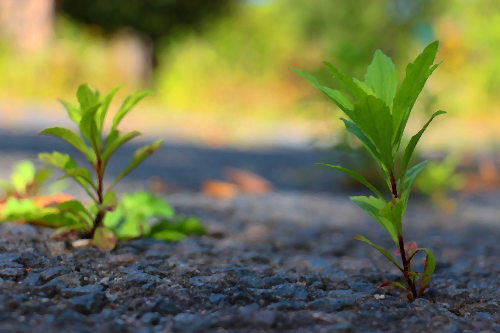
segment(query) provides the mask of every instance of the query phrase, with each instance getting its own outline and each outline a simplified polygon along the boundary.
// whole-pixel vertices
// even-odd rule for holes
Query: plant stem
[[[403,274],[407,277],[407,281],[412,293],[414,298],[418,297],[417,296],[415,283],[412,280],[408,273],[410,273],[410,267],[411,259],[407,259],[405,250],[403,236],[399,235],[398,237],[399,249],[401,256],[403,267]],[[390,179],[392,194],[394,198],[398,197],[395,178],[391,170],[391,179]]]
[[[102,206],[104,197],[103,192],[103,173],[101,169],[102,167],[102,162],[99,155],[97,159],[96,172],[98,183],[97,193],[98,199],[98,203],[101,207]],[[94,221],[94,224],[89,236],[93,237],[96,229],[102,226],[106,212],[106,210],[105,210],[100,207],[99,206],[98,211],[98,212]]]

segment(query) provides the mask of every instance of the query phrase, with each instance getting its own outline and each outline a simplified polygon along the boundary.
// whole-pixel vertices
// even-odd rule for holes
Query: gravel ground
[[[376,289],[382,283],[398,279],[398,272],[387,260],[366,244],[351,239],[357,232],[393,252],[393,243],[379,226],[342,194],[323,193],[317,194],[297,190],[320,188],[330,181],[317,180],[306,186],[303,177],[289,177],[303,181],[278,183],[274,166],[286,170],[305,169],[319,154],[305,151],[300,159],[295,152],[255,152],[217,151],[181,146],[165,148],[128,181],[136,182],[123,185],[122,189],[133,187],[153,174],[186,185],[186,190],[195,187],[197,183],[168,167],[184,154],[185,160],[204,159],[191,173],[193,178],[201,177],[198,172],[216,175],[222,167],[252,165],[277,185],[279,191],[264,197],[242,196],[226,202],[192,192],[178,192],[166,196],[179,212],[200,217],[209,228],[209,235],[174,244],[148,240],[138,240],[121,243],[110,253],[87,247],[72,248],[71,243],[50,239],[50,230],[9,223],[0,226],[0,332],[350,332],[500,332],[499,297],[500,274],[498,218],[500,211],[495,197],[457,198],[459,208],[454,215],[442,215],[415,199],[407,213],[404,229],[406,238],[432,250],[437,258],[436,272],[425,297],[410,303],[396,289]],[[32,146],[28,140],[12,142],[13,148],[0,147],[0,154],[12,153],[17,157],[28,155],[46,146],[47,142]],[[418,257],[416,267],[423,269],[423,257]],[[6,167],[10,160],[0,158]]]

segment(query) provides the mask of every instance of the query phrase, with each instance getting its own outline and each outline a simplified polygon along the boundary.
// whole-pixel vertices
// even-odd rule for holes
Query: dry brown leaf
[[[234,183],[239,186],[242,192],[253,194],[265,194],[270,192],[273,190],[273,186],[271,182],[256,174],[249,171],[239,169],[235,168],[227,168],[225,171],[225,175],[228,180]]]
[[[213,197],[224,199],[230,199],[236,197],[238,193],[238,187],[232,183],[221,181],[209,179],[204,182],[201,187],[204,193]]]
[[[36,204],[40,207],[44,207],[53,206],[66,201],[72,200],[75,198],[71,196],[71,195],[63,193],[59,193],[59,194],[52,195],[40,196],[34,198]]]

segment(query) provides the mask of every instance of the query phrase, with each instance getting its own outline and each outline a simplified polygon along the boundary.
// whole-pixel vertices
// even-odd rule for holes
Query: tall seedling
[[[429,283],[435,268],[435,260],[431,251],[425,248],[418,248],[415,242],[404,243],[402,231],[402,223],[407,206],[412,184],[425,165],[425,161],[409,169],[409,161],[421,136],[433,119],[437,116],[446,113],[442,111],[435,112],[419,132],[411,138],[404,152],[399,179],[396,175],[395,157],[399,149],[405,128],[412,109],[428,78],[440,64],[434,64],[439,42],[435,41],[427,46],[424,50],[406,69],[406,76],[399,87],[395,67],[391,59],[377,49],[372,62],[368,67],[364,82],[350,78],[340,72],[331,64],[323,62],[334,77],[340,80],[352,93],[358,102],[354,104],[339,91],[321,85],[314,77],[300,70],[292,69],[299,75],[306,78],[312,85],[319,89],[341,109],[350,119],[342,119],[348,131],[360,139],[380,167],[392,196],[388,202],[381,193],[365,179],[357,173],[339,166],[327,165],[351,176],[365,185],[375,193],[376,197],[357,196],[349,198],[367,213],[387,231],[394,242],[401,258],[401,264],[397,262],[389,252],[377,246],[361,235],[356,235],[355,239],[365,242],[379,251],[386,257],[402,272],[408,283],[408,289],[398,282],[385,283],[381,287],[390,285],[405,289],[410,300],[422,295]],[[415,254],[422,251],[426,253],[424,273],[413,272],[412,265]],[[417,293],[416,283],[420,277],[420,287]]]
[[[104,226],[104,218],[107,212],[115,209],[118,203],[116,195],[113,189],[117,183],[134,169],[145,159],[159,148],[162,142],[160,140],[139,149],[134,153],[130,162],[108,187],[104,187],[104,177],[106,168],[112,156],[116,150],[127,142],[141,134],[137,130],[122,135],[118,129],[118,125],[128,112],[142,99],[150,94],[149,90],[135,92],[127,98],[114,116],[109,134],[104,135],[103,130],[108,108],[119,87],[114,88],[105,96],[101,96],[98,91],[93,91],[85,83],[78,88],[77,95],[79,105],[72,104],[62,101],[70,119],[77,124],[81,137],[70,129],[59,127],[53,127],[42,130],[39,134],[47,134],[56,136],[67,142],[77,149],[91,165],[91,169],[79,166],[73,158],[68,155],[57,152],[39,154],[40,160],[65,172],[65,177],[71,177],[83,188],[93,201],[93,208],[89,210],[76,200],[69,201],[56,206],[62,213],[54,218],[71,220],[64,224],[69,229],[82,229],[87,230],[89,235],[100,248],[107,249],[113,248],[116,238],[112,231]]]

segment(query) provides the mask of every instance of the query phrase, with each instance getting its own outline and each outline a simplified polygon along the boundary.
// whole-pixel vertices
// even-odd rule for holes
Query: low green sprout
[[[435,268],[435,260],[431,250],[424,248],[418,248],[415,242],[403,242],[402,223],[407,207],[411,186],[425,165],[425,161],[409,168],[409,161],[421,136],[433,119],[437,116],[446,113],[442,111],[435,112],[419,132],[411,138],[405,149],[398,177],[395,165],[396,155],[399,151],[406,125],[412,109],[428,78],[439,65],[434,63],[439,43],[435,41],[427,46],[424,50],[406,69],[406,76],[399,87],[395,66],[390,58],[377,49],[365,76],[365,82],[350,78],[340,72],[331,64],[323,62],[334,77],[340,80],[345,87],[349,89],[358,102],[353,103],[339,91],[322,85],[312,76],[301,70],[292,69],[299,75],[306,78],[312,85],[319,89],[341,109],[351,120],[341,118],[349,132],[358,137],[379,166],[392,197],[388,202],[378,189],[357,173],[339,166],[323,164],[348,174],[368,187],[377,197],[354,196],[349,198],[367,213],[387,231],[394,242],[403,263],[399,264],[389,252],[374,244],[361,235],[356,235],[355,239],[368,243],[391,261],[402,273],[406,279],[408,288],[396,281],[385,283],[379,287],[394,286],[405,289],[408,299],[412,300],[423,294],[429,283]],[[416,254],[421,251],[427,254],[423,273],[413,272],[413,260]],[[420,277],[420,287],[417,292],[417,281]]]
[[[197,219],[176,217],[172,208],[166,201],[145,192],[138,192],[134,194],[125,194],[120,204],[114,190],[116,184],[159,148],[163,140],[156,141],[137,150],[133,155],[130,161],[106,189],[104,182],[105,171],[112,156],[118,148],[141,134],[137,130],[122,135],[117,128],[126,114],[142,99],[151,93],[151,90],[139,91],[127,97],[113,118],[109,133],[104,136],[103,131],[108,108],[119,87],[114,88],[106,96],[101,96],[97,90],[93,91],[85,84],[79,87],[77,93],[78,105],[61,101],[67,111],[69,117],[78,127],[81,137],[70,129],[59,127],[47,128],[39,133],[56,136],[70,144],[80,152],[89,163],[91,168],[80,167],[70,155],[57,152],[39,154],[39,160],[62,170],[65,174],[61,179],[72,178],[81,186],[92,200],[91,207],[85,207],[83,203],[77,200],[70,200],[48,207],[39,207],[33,199],[12,197],[8,199],[2,212],[2,220],[23,220],[29,223],[46,227],[57,228],[56,234],[60,234],[83,230],[88,237],[93,239],[95,245],[107,251],[115,247],[117,239],[127,239],[139,237],[150,237],[177,242],[188,235],[202,235],[206,231]],[[152,218],[157,218],[157,223],[151,226]],[[23,165],[23,173],[28,169],[27,165]],[[16,185],[15,189],[21,189],[22,185]]]
[[[448,193],[459,190],[462,187],[464,180],[463,174],[457,173],[459,162],[455,156],[450,154],[443,161],[430,161],[415,183],[418,191],[429,196],[434,204],[443,211],[451,213],[455,209],[456,203],[448,197]]]
[[[127,239],[141,237],[146,237],[173,242],[180,241],[190,235],[199,236],[206,234],[206,230],[199,220],[194,217],[190,217],[176,216],[174,209],[170,206],[168,202],[145,191],[139,191],[132,194],[125,194],[115,210],[107,213],[104,221],[104,225],[113,231],[116,236],[120,239]]]
[[[52,176],[52,171],[48,168],[36,168],[34,164],[29,160],[23,160],[15,164],[11,175],[10,180],[0,179],[0,188],[3,192],[0,202],[4,202],[11,197],[22,198],[33,197],[41,194],[44,186],[45,186]]]

